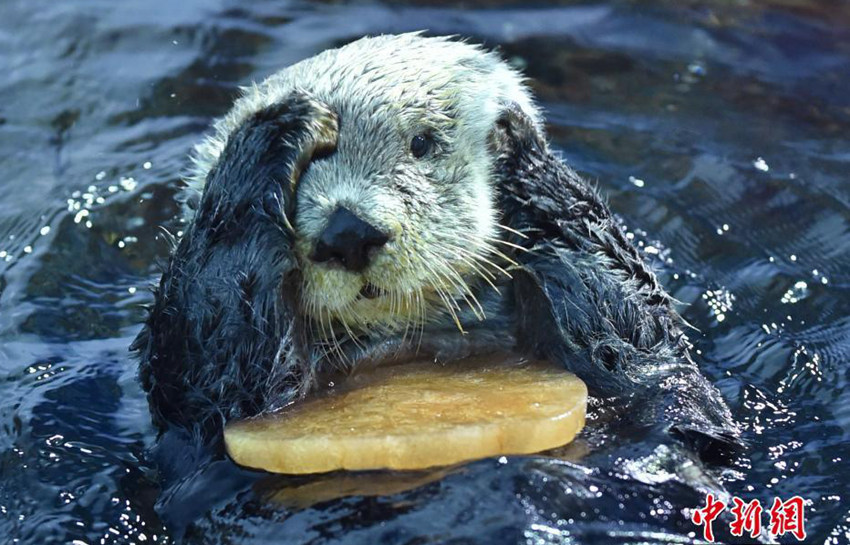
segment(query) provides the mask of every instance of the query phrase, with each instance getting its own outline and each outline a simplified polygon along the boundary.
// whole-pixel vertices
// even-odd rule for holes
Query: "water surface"
[[[190,147],[238,93],[238,87],[301,59],[366,34],[428,29],[431,34],[459,34],[494,48],[527,73],[546,113],[550,137],[566,159],[601,188],[696,329],[691,335],[702,369],[722,390],[743,427],[751,449],[720,477],[731,493],[767,504],[775,497],[806,497],[809,535],[813,543],[850,542],[850,370],[850,9],[844,3],[785,1],[492,3],[376,3],[198,0],[88,1],[5,0],[0,9],[0,343],[0,543],[167,543],[174,539],[154,507],[159,494],[155,467],[146,452],[155,439],[128,345],[137,332],[168,246],[159,229],[180,230],[174,198]],[[206,543],[271,539],[310,543],[570,542],[572,521],[591,514],[570,512],[563,492],[602,487],[626,514],[660,519],[683,507],[667,501],[678,493],[672,484],[653,484],[654,504],[637,503],[623,492],[565,462],[541,456],[488,460],[440,472],[375,497],[364,495],[362,483],[335,481],[352,495],[313,503],[259,502],[257,491],[210,478],[194,497],[213,497],[198,515],[185,540]],[[597,531],[611,540],[689,542],[698,534],[643,535],[603,519]],[[254,517],[227,518],[233,507],[253,503]]]

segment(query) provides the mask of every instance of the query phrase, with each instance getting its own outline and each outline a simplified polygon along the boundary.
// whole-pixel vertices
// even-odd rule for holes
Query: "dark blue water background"
[[[434,34],[456,33],[495,47],[526,72],[547,114],[550,135],[567,160],[596,183],[625,222],[698,332],[691,334],[704,372],[722,389],[752,446],[722,477],[730,492],[769,504],[774,495],[806,497],[810,539],[815,543],[850,542],[850,52],[850,6],[837,2],[766,1],[560,2],[555,4],[431,2],[430,6],[211,0],[78,1],[4,0],[0,5],[0,477],[0,543],[164,543],[172,541],[154,510],[156,475],[145,453],[155,439],[128,345],[137,332],[168,245],[159,234],[160,225],[175,226],[174,195],[190,149],[214,117],[224,113],[241,85],[317,52],[367,34],[427,29]],[[538,487],[521,483],[486,516],[474,508],[476,498],[489,492],[494,461],[458,468],[400,497],[354,497],[280,511],[277,533],[294,542],[419,543],[500,536],[539,544],[570,539],[565,514],[532,512],[559,485],[556,469]],[[239,532],[217,535],[215,520],[206,525],[207,542],[240,543]],[[528,460],[508,459],[504,469]]]

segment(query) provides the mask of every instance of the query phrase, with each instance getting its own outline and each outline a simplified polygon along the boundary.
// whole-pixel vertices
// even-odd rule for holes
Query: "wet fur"
[[[141,355],[140,377],[147,393],[154,422],[161,430],[173,425],[205,438],[214,437],[227,419],[254,415],[292,398],[311,373],[301,321],[297,314],[296,265],[292,250],[292,234],[286,219],[291,192],[286,182],[296,163],[314,113],[308,100],[296,99],[255,113],[230,139],[219,164],[210,171],[198,213],[180,240],[162,277],[148,321],[132,347]]]
[[[514,281],[518,350],[560,362],[587,382],[593,396],[628,398],[631,408],[625,415],[634,425],[652,427],[685,441],[705,459],[722,460],[738,448],[738,430],[718,390],[703,377],[688,353],[690,345],[682,329],[684,324],[656,277],[627,238],[600,196],[567,165],[555,156],[532,123],[516,105],[507,105],[494,133],[495,146],[499,151],[498,168],[501,209],[509,226],[530,236],[513,240],[530,251],[517,256],[524,267]]]
[[[520,74],[494,54],[462,41],[411,34],[365,38],[301,61],[248,88],[196,149],[194,168],[185,195],[188,205],[200,197],[209,171],[218,161],[231,133],[256,111],[286,100],[295,90],[302,90],[340,115],[337,152],[311,164],[300,180],[295,202],[295,251],[304,284],[299,289],[304,314],[310,316],[315,335],[328,341],[326,349],[338,352],[336,345],[346,337],[379,331],[386,336],[403,330],[418,335],[423,324],[455,318],[464,308],[477,305],[474,282],[484,275],[496,280],[506,275],[496,266],[504,246],[495,240],[500,236],[492,180],[493,159],[487,150],[487,138],[506,99],[518,103],[526,114],[538,120],[537,110]],[[372,264],[357,275],[309,258],[333,211],[341,205],[389,236],[389,242],[373,256]],[[409,145],[413,137],[425,134],[433,141],[432,151],[419,159],[411,155]],[[372,299],[357,297],[365,286],[377,288],[384,296]],[[187,216],[192,217],[194,206],[187,206]]]
[[[517,264],[510,277],[475,289],[488,318],[482,322],[467,310],[458,316],[467,334],[462,336],[449,319],[428,324],[419,342],[402,335],[364,334],[341,341],[350,361],[364,363],[426,354],[445,361],[501,347],[558,361],[586,381],[594,395],[628,407],[621,417],[656,443],[668,442],[672,437],[706,460],[723,460],[737,446],[737,429],[723,400],[690,359],[682,323],[669,298],[595,191],[550,151],[535,120],[519,105],[506,102],[489,135],[496,199],[504,224],[527,236],[509,235],[510,242],[526,249],[509,255]],[[240,119],[208,173],[197,210],[163,274],[152,311],[134,346],[140,353],[142,384],[148,393],[153,418],[159,429],[178,427],[206,440],[215,440],[227,419],[251,416],[282,405],[315,387],[316,377],[330,363],[322,357],[298,304],[300,279],[289,218],[293,208],[292,177],[303,149],[315,131],[315,117],[328,114],[304,96],[293,94]]]

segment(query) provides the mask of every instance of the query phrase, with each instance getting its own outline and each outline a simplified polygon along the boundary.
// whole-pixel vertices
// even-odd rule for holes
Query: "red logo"
[[[798,495],[785,501],[775,498],[769,512],[770,520],[769,532],[774,536],[779,537],[789,533],[801,542],[806,539],[805,525],[804,500]],[[733,505],[730,510],[734,520],[729,524],[731,534],[735,536],[743,536],[745,531],[752,538],[758,537],[762,530],[762,505],[758,499],[746,502],[737,497],[732,497]],[[703,538],[709,542],[714,542],[713,522],[726,508],[726,504],[719,500],[715,500],[714,494],[707,494],[705,507],[696,509],[692,516],[692,523],[703,526]]]
[[[733,501],[734,505],[731,512],[734,517],[733,521],[730,525],[732,535],[737,536],[742,536],[744,531],[748,532],[751,538],[755,538],[761,534],[761,521],[762,507],[758,498],[747,503],[734,496]]]
[[[804,515],[804,501],[800,496],[795,496],[784,502],[776,497],[770,510],[770,529],[771,533],[777,536],[781,536],[787,533],[791,533],[796,539],[801,541],[806,538]]]
[[[714,538],[712,524],[714,520],[725,508],[725,504],[720,501],[715,501],[712,494],[706,495],[706,507],[702,509],[696,509],[692,516],[692,523],[704,526],[703,534],[705,541],[714,542]]]

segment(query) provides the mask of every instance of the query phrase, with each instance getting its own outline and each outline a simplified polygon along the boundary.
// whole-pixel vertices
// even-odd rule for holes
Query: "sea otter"
[[[219,437],[222,423],[279,407],[322,386],[323,373],[423,355],[444,361],[494,350],[508,350],[558,362],[587,382],[591,394],[619,408],[618,425],[659,443],[678,444],[705,459],[723,458],[738,442],[737,428],[719,392],[701,374],[689,354],[689,344],[671,300],[596,191],[559,158],[547,144],[540,114],[519,74],[495,54],[461,41],[408,34],[366,38],[302,61],[249,88],[197,150],[185,200],[188,223],[163,274],[150,315],[135,344],[141,359],[141,378],[157,427],[185,429],[204,440]]]

